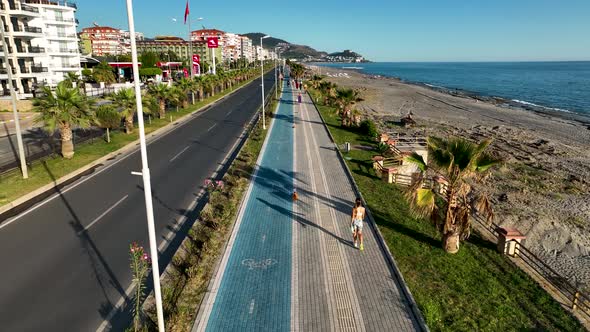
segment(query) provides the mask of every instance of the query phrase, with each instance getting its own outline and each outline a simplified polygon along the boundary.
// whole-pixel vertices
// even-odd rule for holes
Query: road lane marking
[[[208,132],[212,130],[217,124],[214,124],[214,125],[210,127],[207,131]]]
[[[108,209],[96,218],[87,226],[81,231],[76,234],[79,235],[80,235],[85,232],[103,217],[116,207],[118,205],[126,199],[129,195],[126,195],[118,201]]]
[[[174,160],[184,152],[191,147],[189,146],[186,147],[177,154],[171,159],[168,161],[172,162]]]
[[[138,147],[136,149],[118,154],[116,156],[123,155],[121,158],[103,167],[98,171],[93,173],[87,177],[83,177],[68,186],[64,187],[64,189],[44,200],[34,205],[23,212],[17,215],[0,222],[0,229],[1,229],[11,224],[17,220],[50,202],[56,198],[64,195],[69,191],[75,188],[105,171],[109,169],[140,151]],[[174,127],[169,130],[156,135],[152,133],[148,139],[147,146],[158,141],[182,126],[191,122],[193,119],[186,119],[185,121],[180,123],[180,126]],[[204,109],[200,111],[195,111],[195,118],[201,117],[213,108],[209,107],[208,109]],[[226,97],[230,95],[225,95],[222,99]],[[139,143],[135,144],[138,146]]]

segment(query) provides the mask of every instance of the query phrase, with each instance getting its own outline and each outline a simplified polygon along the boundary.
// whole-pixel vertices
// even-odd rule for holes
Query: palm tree
[[[194,104],[194,84],[193,80],[185,78],[183,78],[177,83],[177,87],[187,96],[190,91],[192,98],[192,104]],[[188,106],[188,98],[184,98],[183,102],[182,103],[182,108],[187,108]]]
[[[199,96],[199,101],[203,101],[204,97],[204,84],[205,84],[204,80],[205,80],[204,76],[196,76],[193,78],[193,82],[195,91],[197,91]]]
[[[107,84],[114,83],[116,80],[113,72],[113,68],[106,62],[102,62],[96,66],[93,71],[93,76],[96,82],[103,82]]]
[[[108,104],[104,104],[99,106],[95,113],[96,118],[95,121],[98,126],[106,129],[107,138],[107,142],[110,143],[110,129],[119,127],[121,120],[121,115],[112,105]]]
[[[319,85],[319,89],[321,93],[324,97],[324,105],[329,105],[330,99],[336,97],[337,85],[331,82],[326,81],[322,81]]]
[[[342,126],[350,126],[351,122],[351,109],[354,104],[358,101],[363,100],[359,96],[358,91],[351,89],[338,89],[336,95],[336,100],[339,107],[339,112],[341,116],[342,120]]]
[[[168,95],[168,99],[171,103],[173,105],[177,108],[176,109],[177,113],[179,109],[179,106],[183,105],[182,107],[184,108],[185,103],[188,104],[187,99],[188,101],[188,98],[186,92],[181,88],[177,86],[173,86],[175,87],[170,88]]]
[[[42,96],[38,98],[33,99],[34,108],[42,114],[37,121],[44,123],[46,130],[52,133],[57,129],[59,130],[61,139],[61,153],[64,158],[69,159],[73,158],[74,152],[72,126],[89,127],[93,119],[93,115],[91,111],[91,102],[81,95],[79,89],[68,87],[70,83],[62,81],[58,85],[54,93],[50,88],[46,86],[42,88]]]
[[[318,89],[320,87],[320,83],[322,83],[322,77],[318,75],[314,75],[311,80],[310,83],[312,88],[314,89]]]
[[[483,181],[491,167],[498,164],[501,160],[490,155],[486,150],[491,143],[491,140],[485,140],[477,145],[462,138],[455,138],[443,139],[435,137],[429,137],[427,141],[429,156],[433,166],[428,166],[422,157],[415,153],[405,159],[415,164],[420,170],[420,175],[406,193],[411,205],[420,215],[429,216],[441,234],[444,250],[449,253],[458,253],[460,241],[469,237],[471,229],[471,219],[472,207],[476,210],[490,222],[493,220],[494,214],[488,197],[484,194],[477,195],[473,192],[470,183]],[[445,183],[446,187],[442,190],[433,186],[429,188],[423,188],[427,173],[435,174],[439,183]]]
[[[158,100],[159,106],[159,116],[161,119],[165,117],[166,109],[166,102],[169,98],[170,88],[165,84],[157,84],[151,85],[148,89],[149,93]]]
[[[126,134],[131,134],[134,128],[133,119],[137,109],[134,90],[131,88],[123,88],[114,93],[110,97],[121,112],[121,114],[125,119],[125,130]]]
[[[68,84],[70,88],[75,86],[78,87],[79,87],[79,83],[82,81],[78,74],[74,72],[67,72],[64,81]]]

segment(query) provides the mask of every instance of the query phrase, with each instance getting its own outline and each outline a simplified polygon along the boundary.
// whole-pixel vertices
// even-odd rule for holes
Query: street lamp
[[[13,86],[12,71],[12,67],[9,61],[8,55],[9,49],[8,43],[6,43],[4,26],[0,21],[0,35],[2,39],[3,48],[4,54],[4,59],[8,80],[8,86],[10,90],[12,102],[14,119],[18,147],[22,174],[23,178],[26,179],[28,178],[28,171],[25,158],[22,136],[20,128],[19,116],[18,116],[16,100],[17,100],[16,92]]]
[[[143,108],[141,96],[137,50],[135,36],[135,30],[133,14],[132,0],[126,0],[131,44],[132,61],[136,102],[140,142],[140,146],[142,165],[142,172],[133,172],[134,175],[141,175],[143,179],[145,201],[148,227],[149,243],[150,248],[153,282],[157,311],[158,331],[165,332],[161,292],[160,285],[160,274],[158,260],[158,250],[156,240],[153,210],[152,195],[150,179],[150,173],[148,165],[147,151],[143,118]]]
[[[264,81],[263,76],[264,72],[263,63],[263,59],[262,55],[263,51],[262,40],[271,36],[267,35],[266,35],[260,38],[261,52],[260,57],[261,55],[261,76],[262,96],[262,113],[263,125],[263,129],[266,130],[265,117],[265,107],[264,88]]]
[[[278,99],[278,87],[277,82],[278,78],[277,77],[278,73],[277,69],[278,65],[278,56],[277,49],[281,49],[278,47],[276,47],[274,48],[275,52],[275,74],[274,72],[275,78],[275,99]]]

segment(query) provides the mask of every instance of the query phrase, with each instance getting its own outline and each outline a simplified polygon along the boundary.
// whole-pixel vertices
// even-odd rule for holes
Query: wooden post
[[[577,309],[579,297],[580,296],[580,292],[578,291],[576,291],[574,295],[574,296],[572,304],[572,310],[575,311]]]

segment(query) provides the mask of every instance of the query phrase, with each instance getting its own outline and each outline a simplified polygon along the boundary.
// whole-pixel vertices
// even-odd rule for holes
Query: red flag
[[[187,1],[185,10],[184,19],[184,24],[186,24],[187,18],[190,12],[189,9],[189,5],[188,0]]]

